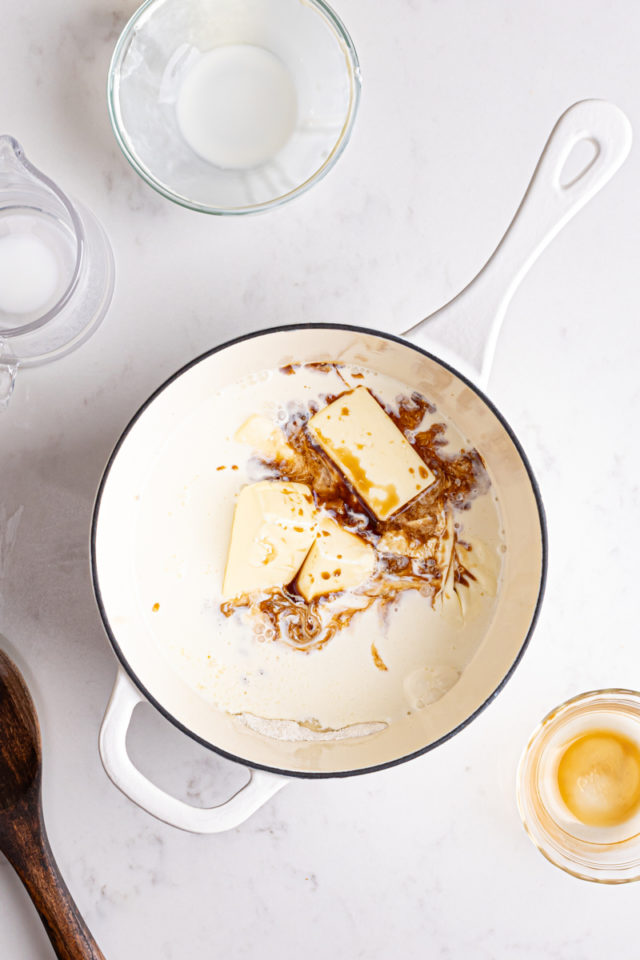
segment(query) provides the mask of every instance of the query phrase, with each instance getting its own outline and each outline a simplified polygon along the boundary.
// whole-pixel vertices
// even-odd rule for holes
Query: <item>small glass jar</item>
[[[603,689],[582,694],[569,700],[549,713],[534,732],[521,757],[517,777],[517,801],[523,824],[532,841],[549,861],[572,875],[582,879],[611,884],[640,880],[640,810],[636,810],[625,820],[612,826],[590,825],[578,819],[563,801],[558,782],[558,771],[561,760],[570,744],[590,733],[605,732],[625,739],[640,747],[640,693],[624,689]]]

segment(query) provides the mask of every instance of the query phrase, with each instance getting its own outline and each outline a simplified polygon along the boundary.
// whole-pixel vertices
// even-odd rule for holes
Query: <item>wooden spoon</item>
[[[62,878],[49,845],[43,818],[41,798],[41,746],[39,726],[34,704],[22,676],[11,660],[0,649],[0,848],[17,872],[39,913],[56,954],[62,960],[104,960],[104,956],[90,934]]]

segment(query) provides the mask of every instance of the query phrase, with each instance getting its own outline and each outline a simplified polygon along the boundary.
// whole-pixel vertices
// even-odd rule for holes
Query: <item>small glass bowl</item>
[[[120,147],[137,173],[159,193],[182,206],[213,215],[236,215],[262,211],[281,204],[305,192],[331,169],[347,144],[357,112],[361,82],[359,64],[353,42],[337,15],[321,0],[146,0],[127,24],[116,46],[109,71],[108,100],[111,122]],[[278,153],[266,162],[247,170],[215,166],[194,151],[182,135],[175,110],[184,79],[202,55],[218,47],[248,43],[274,54],[291,74],[297,102],[296,127]]]
[[[569,743],[577,737],[592,730],[610,730],[626,737],[636,743],[640,743],[640,693],[624,689],[603,689],[582,694],[569,700],[548,714],[534,732],[521,758],[517,776],[517,801],[523,824],[533,843],[550,862],[578,878],[606,884],[618,884],[640,879],[640,812],[636,813],[623,823],[616,826],[602,827],[588,826],[573,816],[562,800],[557,785],[557,772],[559,761]]]

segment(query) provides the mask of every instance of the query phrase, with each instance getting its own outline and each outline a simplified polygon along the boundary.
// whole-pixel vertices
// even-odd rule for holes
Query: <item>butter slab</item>
[[[395,424],[364,386],[360,386],[348,393],[344,394],[309,419],[308,428],[312,436],[345,476],[379,520],[386,520],[434,483],[435,477]]]
[[[317,527],[315,510],[310,489],[305,484],[267,480],[247,485],[241,490],[236,503],[223,585],[223,598],[234,599],[254,592],[288,584],[294,579],[315,539]]]
[[[285,439],[279,427],[263,416],[256,414],[248,418],[237,431],[234,438],[237,441],[248,445],[265,456],[269,459],[287,461],[295,458],[295,452]]]
[[[375,551],[371,545],[356,535],[345,530],[330,518],[324,518],[319,524],[316,538],[306,558],[296,581],[296,588],[306,601],[310,601],[316,597],[358,586],[371,576],[375,565]]]

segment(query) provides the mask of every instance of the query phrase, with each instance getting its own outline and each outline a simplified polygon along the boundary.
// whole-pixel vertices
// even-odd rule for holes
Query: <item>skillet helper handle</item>
[[[213,808],[198,808],[177,799],[164,791],[150,781],[133,765],[126,748],[126,736],[135,707],[146,700],[129,679],[123,670],[119,669],[99,735],[99,750],[104,769],[111,780],[127,797],[147,812],[170,825],[193,833],[212,834],[232,829],[245,821],[282,788],[290,779],[284,776],[250,768],[250,778],[247,784],[228,800]]]
[[[30,811],[24,819],[16,819],[16,829],[21,836],[20,842],[16,844],[14,849],[6,849],[5,853],[17,872],[38,912],[58,960],[106,960],[89,931],[61,875],[48,841],[39,803],[37,811]]]
[[[506,233],[486,265],[468,286],[449,303],[405,333],[408,339],[428,348],[482,386],[487,384],[498,335],[508,304],[521,281],[542,251],[572,217],[605,185],[626,159],[631,146],[632,136],[631,126],[625,114],[613,104],[603,100],[584,100],[573,105],[560,117],[548,140],[523,199]],[[590,163],[568,183],[562,183],[562,173],[572,149],[581,141],[589,141],[596,151]]]

